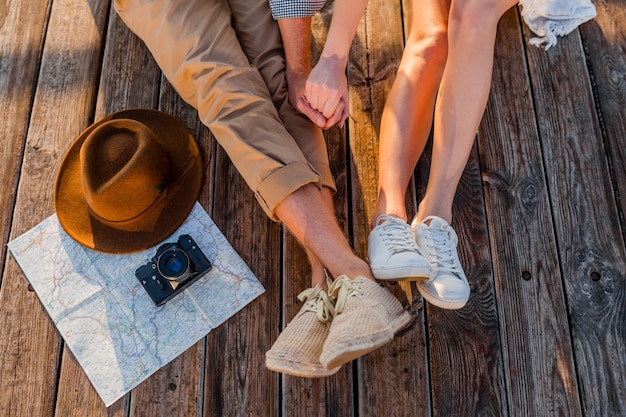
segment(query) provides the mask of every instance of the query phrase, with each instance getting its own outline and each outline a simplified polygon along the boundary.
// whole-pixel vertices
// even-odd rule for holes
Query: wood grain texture
[[[267,370],[264,364],[265,353],[277,336],[280,320],[281,249],[280,226],[270,221],[260,207],[251,192],[222,149],[218,147],[215,154],[215,185],[220,191],[214,196],[212,215],[214,221],[235,249],[263,284],[266,292],[236,315],[207,335],[204,368],[203,416],[220,415],[247,416],[254,415],[276,415],[279,406],[278,385],[278,375]]]
[[[559,268],[541,149],[539,141],[524,50],[524,42],[518,25],[519,17],[514,9],[502,18],[496,47],[492,91],[479,137],[491,249],[498,302],[510,411],[512,415],[581,415],[571,345],[569,338],[566,306],[562,296],[563,290]],[[554,114],[546,113],[544,118],[552,118]]]
[[[111,6],[109,14],[108,27],[102,62],[101,74],[99,82],[98,98],[96,103],[94,120],[96,120],[115,112],[130,108],[158,108],[161,79],[161,72],[144,43],[125,25]]]
[[[279,406],[278,385],[278,374],[268,371],[264,364],[265,353],[270,347],[278,332],[280,320],[280,268],[281,262],[280,227],[266,216],[248,188],[220,147],[216,156],[216,184],[220,184],[220,192],[214,199],[213,219],[234,248],[257,276],[267,291],[236,315],[212,331],[207,338],[205,366],[204,415],[244,416],[255,415],[276,415]]]
[[[626,213],[626,159],[626,141],[624,141],[624,133],[626,126],[626,28],[623,22],[626,18],[626,2],[622,0],[599,0],[594,2],[598,13],[596,18],[581,26],[580,30],[583,41],[583,45],[588,62],[594,96],[599,113],[599,122],[607,147],[607,156],[610,164],[612,179],[616,183],[617,194],[620,198],[620,207],[623,235],[626,234],[626,228],[624,224],[624,213]]]
[[[4,205],[4,209],[0,211],[0,235],[3,244],[0,250],[0,270],[4,270],[4,262],[14,205],[25,140],[29,123],[32,102],[38,73],[43,41],[48,20],[50,2],[46,0],[40,0],[29,3],[15,2],[5,2],[0,9],[0,39],[7,40],[0,43],[0,117],[2,121],[0,125],[0,176],[0,200]]]
[[[457,310],[445,310],[426,304],[426,312],[432,405],[433,416],[464,415],[484,415],[507,416],[506,391],[503,367],[502,349],[495,295],[494,276],[488,238],[477,151],[474,147],[459,183],[453,205],[453,226],[459,238],[457,250],[471,289],[470,299],[464,308]],[[417,184],[421,196],[425,191],[424,179],[428,176],[431,148],[430,143],[418,165],[419,178]]]
[[[626,233],[624,218],[626,211],[626,142],[624,141],[626,126],[626,47],[626,28],[623,23],[626,18],[626,1],[595,1],[598,17],[580,28],[584,46],[591,72],[591,79],[596,105],[599,110],[599,121],[605,142],[609,167],[619,200],[618,212],[623,238]],[[585,265],[593,265],[591,279],[608,278],[601,288],[595,288],[589,280],[583,290],[592,291],[586,295],[592,298],[599,311],[593,315],[594,320],[600,320],[605,330],[605,334],[596,334],[597,340],[590,340],[586,343],[600,343],[606,354],[603,358],[602,368],[609,367],[611,372],[604,376],[594,375],[594,379],[600,378],[600,384],[582,379],[584,410],[593,409],[593,414],[600,415],[626,409],[626,356],[626,327],[621,319],[626,316],[626,295],[624,289],[624,244],[620,246],[618,240],[617,245],[618,261],[617,271],[605,267],[604,255],[592,257],[582,253],[580,259]],[[581,356],[590,361],[599,359],[588,356],[594,354],[594,350],[589,350]],[[587,374],[597,372],[585,366]],[[591,330],[595,333],[595,326]]]
[[[31,123],[26,140],[24,160],[17,196],[12,237],[24,232],[54,212],[52,193],[57,165],[70,142],[88,123],[95,98],[95,87],[99,69],[100,50],[106,14],[106,5],[92,7],[84,1],[56,1],[51,10],[34,102],[32,106]],[[29,292],[21,274],[12,268],[0,294],[0,327],[5,335],[13,335],[3,340],[18,342],[19,354],[9,356],[2,366],[13,374],[2,383],[11,388],[2,395],[2,409],[7,411],[6,415],[53,415],[55,406],[63,405],[71,397],[62,397],[61,401],[56,400],[58,365],[61,360],[60,340],[33,293]],[[77,38],[74,34],[80,31],[83,35]],[[98,399],[100,408],[104,409],[102,402]],[[22,317],[31,317],[27,322]]]
[[[574,346],[583,414],[592,416],[619,415],[626,407],[626,393],[623,383],[626,360],[626,324],[623,319],[626,314],[626,253],[607,161],[607,153],[597,115],[580,37],[577,32],[560,40],[558,47],[545,53],[534,48],[528,50],[528,57],[544,160],[560,261],[571,325],[571,335]]]

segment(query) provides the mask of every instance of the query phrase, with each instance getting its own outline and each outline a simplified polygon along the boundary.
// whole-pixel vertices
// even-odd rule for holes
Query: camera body
[[[211,263],[202,252],[190,235],[181,235],[176,242],[163,244],[158,248],[155,256],[145,265],[140,266],[135,272],[136,277],[156,305],[160,306],[164,304],[187,287],[208,273],[212,267]]]

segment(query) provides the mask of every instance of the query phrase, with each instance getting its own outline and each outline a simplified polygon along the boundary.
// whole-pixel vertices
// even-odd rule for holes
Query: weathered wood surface
[[[92,107],[95,100],[101,43],[108,8],[106,4],[90,6],[81,0],[67,0],[52,3],[45,38],[34,97],[29,116],[30,122],[26,136],[22,167],[17,188],[10,237],[15,237],[31,228],[54,211],[52,193],[57,165],[69,143],[89,122]],[[59,373],[64,364],[63,343],[33,292],[28,291],[28,284],[12,260],[5,266],[0,294],[0,327],[3,335],[0,344],[2,359],[0,375],[3,393],[0,399],[0,409],[3,415],[54,415],[55,406],[83,394],[81,390],[64,395],[66,386],[58,386]],[[92,395],[94,403],[104,410],[100,399]],[[15,37],[12,42],[18,43],[20,39]],[[35,42],[29,48],[38,48]],[[21,7],[15,3],[10,8]],[[30,13],[30,7],[23,12]]]
[[[624,347],[626,332],[624,321],[626,314],[626,253],[623,236],[619,221],[613,185],[607,178],[611,178],[604,141],[590,83],[580,38],[573,35],[564,40],[559,49],[543,54],[531,49],[528,57],[537,114],[552,117],[538,117],[539,137],[541,141],[552,210],[557,247],[565,289],[565,298],[571,319],[571,336],[574,347],[578,381],[583,413],[587,415],[601,416],[623,413],[626,408],[625,366],[626,354]],[[573,389],[573,367],[570,376],[572,384],[564,384],[564,388]],[[567,350],[562,350],[563,358],[567,360]],[[622,65],[621,72],[623,78],[626,70]],[[562,336],[567,338],[567,328]]]
[[[16,195],[20,169],[22,164],[24,144],[31,114],[31,107],[39,70],[41,55],[41,46],[45,33],[49,11],[49,0],[40,0],[29,3],[20,3],[4,4],[0,10],[0,73],[0,115],[2,122],[0,126],[0,183],[0,200],[4,206],[0,213],[0,234],[4,243],[8,241]],[[0,249],[0,267],[3,267],[7,248],[3,245]],[[20,39],[20,42],[7,42],[13,39]]]
[[[549,203],[548,188],[545,183],[545,172],[524,53],[525,41],[513,23],[518,17],[509,13],[502,22],[497,45],[493,90],[479,137],[485,194],[492,255],[506,380],[509,391],[508,401],[511,411],[526,415],[580,415],[580,410],[566,308]],[[538,52],[545,57],[547,52],[534,48]],[[553,115],[549,112],[540,114]]]
[[[166,82],[143,44],[120,22],[107,1],[39,0],[32,2],[4,2],[0,8],[0,159],[1,230],[2,236],[0,294],[0,415],[7,416],[433,416],[518,415],[619,416],[626,410],[626,248],[624,244],[626,196],[626,0],[595,0],[599,16],[546,52],[527,45],[530,34],[513,9],[500,22],[491,98],[455,201],[453,224],[460,237],[459,252],[472,286],[472,296],[467,307],[455,313],[425,306],[412,285],[388,285],[414,315],[412,326],[389,345],[346,366],[332,378],[312,380],[283,376],[264,369],[264,353],[300,307],[295,295],[308,286],[309,269],[305,253],[290,234],[268,219],[212,135]],[[52,324],[13,259],[7,257],[5,244],[53,213],[52,188],[57,166],[71,140],[90,123],[109,113],[129,107],[156,107],[181,118],[197,137],[205,160],[205,186],[199,201],[265,286],[266,293],[112,406],[106,409]],[[333,172],[337,180],[336,213],[357,254],[366,257],[368,225],[376,197],[378,130],[382,109],[400,58],[412,1],[372,0],[355,38],[348,69],[352,113],[346,128],[326,131]],[[406,196],[411,216],[428,179],[428,148]],[[331,13],[329,4],[314,21],[314,55],[319,54]]]

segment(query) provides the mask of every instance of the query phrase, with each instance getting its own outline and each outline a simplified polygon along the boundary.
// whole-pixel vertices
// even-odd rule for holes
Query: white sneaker
[[[376,226],[370,233],[368,239],[368,259],[374,278],[382,280],[424,280],[435,276],[430,264],[416,243],[411,232],[411,228],[406,222],[399,218],[381,214],[377,219]]]
[[[436,216],[429,216],[419,223],[414,219],[411,226],[416,242],[423,251],[430,264],[437,272],[435,277],[427,281],[416,283],[417,288],[425,299],[433,305],[446,309],[460,309],[467,303],[470,293],[470,288],[466,277],[459,260],[457,250],[458,237],[450,225],[443,219]]]

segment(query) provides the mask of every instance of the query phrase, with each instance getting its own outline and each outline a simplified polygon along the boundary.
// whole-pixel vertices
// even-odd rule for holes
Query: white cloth
[[[596,11],[595,7],[590,0],[519,0],[522,7],[522,17],[531,30],[539,36],[530,40],[530,43],[537,46],[545,45],[546,50],[557,43],[557,36],[563,36],[568,34],[581,24],[586,22],[596,16]]]

